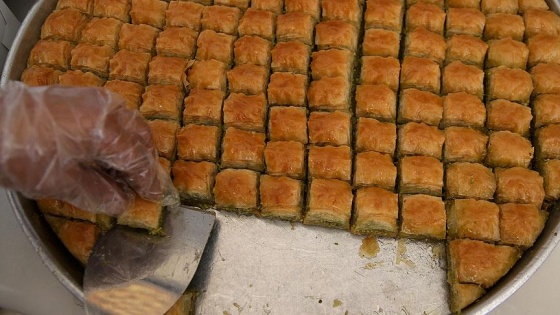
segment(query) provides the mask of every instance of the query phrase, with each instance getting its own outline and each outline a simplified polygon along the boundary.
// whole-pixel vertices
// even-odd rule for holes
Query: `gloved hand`
[[[18,191],[30,198],[50,198],[63,200],[85,210],[116,216],[129,207],[135,193],[148,200],[160,201],[165,205],[178,204],[178,196],[169,177],[158,162],[149,127],[139,114],[125,108],[122,97],[99,88],[81,88],[54,86],[30,88],[19,82],[10,82],[0,90],[0,185]]]

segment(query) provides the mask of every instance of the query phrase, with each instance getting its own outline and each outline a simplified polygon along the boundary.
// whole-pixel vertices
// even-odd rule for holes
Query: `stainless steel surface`
[[[172,306],[185,291],[196,271],[216,218],[213,212],[195,210],[184,207],[169,207],[166,211],[163,226],[164,235],[150,235],[126,227],[118,226],[112,229],[102,236],[95,245],[87,263],[84,276],[84,290],[86,301],[86,310],[88,314],[122,314],[131,311],[131,307],[139,307],[138,313],[142,313],[150,304],[150,313],[163,314]],[[149,288],[146,290],[130,294],[131,288]],[[120,297],[116,301],[113,297]]]
[[[200,270],[191,284],[202,292],[198,304],[199,313],[241,312],[254,314],[301,313],[328,313],[373,314],[415,314],[424,311],[436,314],[447,313],[445,271],[442,267],[438,245],[413,241],[380,240],[381,250],[376,258],[369,260],[360,257],[358,253],[362,239],[344,232],[281,222],[275,222],[219,212],[215,238],[203,256]],[[12,204],[24,230],[49,268],[73,294],[82,299],[81,280],[82,272],[60,245],[36,213],[34,203],[11,193]],[[466,310],[464,314],[483,314],[489,312],[521,286],[540,266],[559,241],[560,217],[558,210],[554,209],[541,236],[534,247],[526,253],[512,271],[490,290],[484,298]],[[35,7],[22,27],[22,32],[16,41],[1,80],[18,79],[25,66],[25,58],[38,36],[41,23],[54,6],[55,0],[43,0]]]

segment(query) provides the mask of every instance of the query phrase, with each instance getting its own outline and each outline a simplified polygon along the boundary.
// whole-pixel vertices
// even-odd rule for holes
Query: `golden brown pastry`
[[[305,108],[301,107],[289,107],[275,106],[270,108],[268,124],[268,132],[269,140],[274,141],[295,141],[306,144],[308,140],[307,123],[307,113]]]
[[[223,107],[223,122],[224,128],[235,127],[239,129],[262,132],[264,133],[265,129],[265,123],[267,108],[267,103],[265,95],[263,93],[256,95],[247,95],[240,93],[231,93],[224,102]]]
[[[260,37],[256,36],[244,36],[235,41],[233,50],[235,63],[237,65],[249,63],[267,67],[270,63],[272,46],[271,42]]]
[[[409,7],[406,13],[406,28],[407,32],[408,32],[418,27],[423,27],[430,31],[443,36],[444,26],[446,15],[442,8],[434,4],[419,2]]]
[[[517,14],[518,10],[518,0],[481,0],[481,9],[484,14],[501,13]]]
[[[117,80],[110,80],[105,83],[104,87],[112,92],[116,93],[123,97],[126,102],[125,106],[129,109],[134,110],[138,110],[140,105],[142,95],[144,91],[144,87],[136,83],[132,82]]]
[[[555,13],[546,9],[542,10],[528,9],[523,15],[524,22],[525,26],[525,37],[530,38],[536,35],[549,35],[556,36],[560,35],[560,17]]]
[[[543,228],[547,218],[547,212],[538,208],[534,205],[528,204],[520,204],[508,203],[500,205],[500,243],[508,245],[519,246],[526,248],[532,246],[536,239],[540,234]]]
[[[192,89],[184,101],[183,122],[184,124],[191,123],[198,123],[215,125],[219,126],[221,124],[222,114],[222,105],[224,98],[224,92],[216,90]]]
[[[474,284],[468,284],[450,283],[450,308],[451,312],[455,313],[459,313],[461,310],[474,302],[483,295],[485,294],[485,290],[478,285]]]
[[[447,10],[446,27],[446,36],[450,37],[457,34],[469,35],[477,37],[481,37],[484,29],[486,18],[484,14],[477,9],[467,8],[450,8]],[[483,0],[483,2],[487,0]]]
[[[302,143],[293,141],[268,141],[264,152],[266,165],[266,173],[272,175],[279,175],[286,176],[298,179],[304,179],[306,170],[305,163],[305,147]]]
[[[91,15],[93,7],[93,1],[91,0],[59,0],[57,3],[56,10],[61,10],[71,8],[79,11],[88,15]]]
[[[126,23],[130,21],[131,0],[94,0],[93,15],[97,17],[108,18],[114,18]]]
[[[71,60],[70,64],[73,70],[89,71],[101,77],[108,77],[109,67],[109,60],[113,57],[114,53],[113,49],[108,46],[99,46],[87,44],[78,44],[71,52]]]
[[[167,27],[166,29],[159,33],[155,47],[158,55],[170,57],[177,57],[190,59],[194,57],[198,32],[185,27]]]
[[[74,47],[73,45],[66,41],[39,40],[32,48],[28,60],[28,66],[49,66],[59,70],[66,70],[70,68],[71,52]]]
[[[548,159],[555,159],[560,158],[560,125],[552,124],[538,129],[535,133],[535,139],[536,143],[535,146],[537,150],[537,158],[541,161]]]
[[[49,67],[39,66],[31,66],[23,71],[21,78],[21,81],[29,86],[42,86],[56,84],[58,83],[58,79],[62,72]]]
[[[379,85],[356,85],[356,93],[355,104],[356,116],[361,117],[368,117],[394,122],[396,117],[396,93],[386,85],[381,84]]]
[[[206,60],[202,61],[195,61],[191,68],[188,71],[188,82],[191,88],[218,90],[224,91],[226,87],[226,65],[220,61],[214,60]]]
[[[346,182],[334,179],[323,179],[313,178],[308,188],[307,212],[302,223],[309,225],[317,225],[343,229],[349,229],[352,209],[352,204],[353,196],[351,186]]]
[[[486,109],[483,103],[477,96],[463,92],[456,93],[449,93],[444,97],[443,108],[443,118],[441,123],[442,127],[455,126],[463,126],[481,129],[483,128],[486,120]]]
[[[175,153],[177,141],[176,136],[179,129],[179,125],[177,122],[157,119],[158,120],[149,120],[148,124],[152,133],[152,136],[154,143],[159,155],[167,159],[171,160],[175,158]]]
[[[267,10],[272,12],[278,15],[282,14],[283,8],[284,5],[283,0],[252,0],[251,3],[251,7],[256,9],[263,10]]]
[[[401,92],[399,107],[398,119],[397,122],[402,123],[413,121],[414,122],[422,122],[431,125],[438,126],[442,118],[443,112],[443,99],[437,95],[430,92],[418,90],[419,89],[410,88],[412,89],[406,89]]]
[[[158,157],[158,162],[166,173],[166,174],[171,175],[171,161],[163,157]]]
[[[213,126],[190,124],[182,127],[176,136],[177,142],[177,154],[180,159],[195,161],[204,161],[202,160],[216,162],[218,157],[218,150],[220,142],[220,128]]]
[[[366,186],[377,186],[394,192],[397,174],[397,167],[394,165],[392,157],[389,155],[371,151],[368,152],[362,152],[357,154],[355,158],[355,165],[353,181],[353,185],[357,187]]]
[[[480,0],[445,0],[445,3],[446,7],[451,8],[467,8],[480,9]]]
[[[448,234],[450,238],[467,238],[491,242],[495,242],[500,240],[500,236],[499,215],[500,211],[498,205],[492,202],[484,200],[468,199],[457,199],[449,201],[447,214]]]
[[[399,54],[400,46],[400,34],[396,32],[387,30],[379,29],[369,29],[365,31],[363,40],[362,45],[363,52],[361,53],[365,56],[374,56],[389,57],[398,58]]]
[[[182,88],[174,85],[152,85],[146,87],[144,94],[142,96],[143,101],[140,107],[140,112],[144,117],[152,119],[165,119],[179,121],[181,114],[181,107],[183,99],[183,93]]]
[[[534,94],[545,94],[560,93],[560,64],[538,64],[531,69],[530,73],[533,79]]]
[[[400,63],[398,59],[392,57],[364,56],[362,58],[362,62],[360,76],[360,84],[370,84],[374,85],[379,84],[384,84],[390,87],[393,91],[397,91],[399,86],[399,81]]]
[[[510,37],[515,40],[522,41],[525,30],[525,26],[523,20],[521,16],[514,14],[500,13],[496,13],[487,15],[486,20],[486,25],[484,31],[484,39],[486,40],[507,38]]]
[[[212,190],[217,170],[216,164],[204,161],[202,162],[194,162],[178,160],[174,162],[172,169],[173,183],[178,191],[182,201],[189,205],[202,206],[208,206],[213,204],[213,195]]]
[[[461,61],[454,61],[446,66],[443,71],[442,90],[443,94],[455,93],[460,92],[464,92],[475,95],[482,100],[484,92],[484,72],[475,66],[463,64]]]
[[[268,69],[264,67],[251,64],[236,65],[233,69],[227,72],[227,79],[230,92],[235,93],[244,93],[249,95],[253,95],[263,93],[266,88],[268,80]]]
[[[291,221],[297,221],[301,220],[303,204],[303,186],[301,181],[287,177],[281,176],[281,177],[265,175],[260,176],[260,185],[259,189],[260,197],[260,213],[263,217],[276,218]]]
[[[78,10],[72,9],[63,9],[65,10],[55,11],[48,16],[42,26],[41,31],[40,38],[44,40],[48,39],[53,40],[61,40],[73,42],[77,42],[80,37],[81,30],[87,22],[87,16]]]
[[[516,166],[528,168],[534,155],[534,150],[529,140],[518,134],[507,131],[498,131],[490,133],[488,145],[488,150],[485,163],[491,167],[512,167]]]
[[[61,85],[81,87],[101,87],[105,82],[103,79],[90,72],[83,72],[79,70],[71,70],[59,76],[59,84]]]
[[[509,37],[504,39],[492,40],[488,41],[488,54],[485,66],[485,68],[489,68],[501,66],[525,70],[529,54],[529,50],[525,44],[521,42],[513,40]]]
[[[210,60],[212,59],[220,61],[227,65],[231,64],[233,56],[233,50],[234,36],[216,32],[212,30],[204,30],[198,35],[197,43],[196,60]]]
[[[439,65],[435,61],[425,58],[421,58],[410,56],[408,56],[403,59],[400,79],[401,89],[410,88],[415,88],[439,94],[441,85],[440,83],[441,77],[441,73]]]
[[[158,84],[162,85],[166,84],[180,86],[178,87],[183,87],[186,80],[186,73],[190,63],[188,60],[176,57],[167,57],[158,55],[153,58],[149,64],[148,81],[149,85],[154,85]]]
[[[357,122],[356,131],[356,152],[373,151],[388,154],[393,157],[395,151],[397,138],[397,134],[396,129],[397,127],[394,123],[382,122],[372,118],[359,117]]]
[[[478,68],[482,68],[484,64],[486,53],[488,48],[488,44],[479,38],[467,35],[455,35],[447,40],[447,47],[445,63],[447,64],[455,61],[459,61],[465,64],[471,64],[477,66]]]
[[[399,126],[398,137],[398,156],[415,155],[420,155],[433,157],[441,160],[445,136],[444,132],[440,130],[435,126],[429,126],[423,123],[410,122],[404,125]]]
[[[366,9],[364,16],[365,26],[366,29],[375,28],[385,29],[401,33],[400,32],[402,28],[402,23],[404,11],[403,8],[403,2],[398,0],[367,0]]]
[[[529,67],[535,66],[540,63],[560,63],[560,36],[556,35],[537,35],[528,39],[528,63]]]
[[[331,48],[347,49],[353,52],[357,52],[358,38],[358,31],[356,27],[350,23],[338,20],[332,20],[330,21],[324,21],[317,24],[315,30],[315,44],[319,50]]]
[[[341,20],[346,21],[352,23],[358,27],[360,23],[362,18],[362,0],[322,0],[321,3],[322,10],[321,11],[322,16],[322,20]]]
[[[518,0],[519,12],[521,14],[528,11],[529,10],[535,9],[540,10],[549,10],[549,7],[545,0]]]
[[[496,202],[501,203],[512,203],[533,204],[539,208],[540,208],[543,202],[545,195],[543,184],[543,178],[535,171],[520,167],[512,167],[514,168],[503,169],[497,168],[495,170],[497,186],[496,191]]]
[[[405,39],[405,48],[404,55],[409,56],[422,57],[431,59],[440,64],[443,62],[446,54],[446,40],[440,35],[429,31],[422,27],[418,27],[412,31],[407,33]]]
[[[231,127],[226,130],[222,142],[222,146],[221,167],[225,168],[229,167],[234,168],[245,168],[257,171],[264,171],[264,160],[265,138],[265,134],[255,132],[242,130]]]
[[[531,79],[531,75],[525,71],[520,69],[512,69],[501,66],[488,70],[487,81],[487,87],[486,91],[487,95],[487,100],[504,99],[525,104],[527,104],[533,91],[533,83]]]
[[[308,166],[309,176],[313,178],[336,179],[350,182],[352,170],[352,160],[350,147],[346,146],[340,146],[336,147],[332,146],[328,146],[322,147],[313,145],[308,148]]]
[[[477,130],[465,127],[449,126],[445,130],[444,161],[448,163],[451,162],[476,162],[481,163],[484,159],[486,155],[486,150],[488,139],[487,135]]]
[[[483,165],[478,163],[459,162],[448,165],[446,169],[446,195],[448,199],[461,198],[487,199],[492,199],[496,190],[496,180],[491,169]]]
[[[368,187],[364,188],[359,188],[356,192],[356,196],[354,204],[354,217],[351,228],[352,233],[356,234],[367,235],[374,234],[386,236],[396,236],[398,229],[397,220],[399,211],[398,202],[398,195],[392,192],[376,187]]]
[[[252,8],[248,8],[244,13],[239,22],[238,30],[239,36],[243,36],[250,35],[259,36],[265,39],[272,41],[275,35],[275,22],[276,18],[274,13],[267,11],[263,10],[259,10]]]
[[[353,66],[354,54],[348,50],[336,49],[329,49],[325,50],[322,50],[312,53],[312,59],[310,67],[313,80],[318,80],[324,77],[335,77],[339,76],[351,79],[353,70]]]
[[[86,265],[94,245],[101,233],[101,229],[96,225],[89,222],[75,221],[48,215],[45,218],[52,229],[68,250],[82,265]]]
[[[152,233],[157,233],[161,227],[163,208],[161,204],[143,199],[138,196],[136,196],[134,200],[133,205],[118,216],[117,221],[118,225],[124,225],[136,228],[145,229]]]
[[[221,5],[228,6],[237,7],[242,10],[246,10],[249,6],[249,4],[250,0],[214,0],[214,4],[217,5]]]
[[[134,82],[145,86],[147,82],[147,73],[148,67],[151,57],[148,53],[133,52],[125,50],[119,50],[109,62],[109,77],[112,81],[116,79]]]
[[[401,194],[427,194],[441,196],[443,187],[443,164],[438,160],[436,158],[424,156],[407,156],[399,159],[399,189]]]
[[[104,46],[108,46],[114,49],[117,48],[118,40],[118,36],[122,27],[123,23],[117,19],[111,18],[93,18],[84,27],[81,32],[80,42],[89,44],[94,45]]]
[[[401,224],[400,235],[405,237],[418,238],[441,239],[445,239],[446,235],[446,214],[445,205],[441,197],[418,194],[419,195],[406,195],[402,197],[401,214]]]
[[[202,12],[201,23],[202,30],[211,30],[222,33],[230,34],[232,35],[237,33],[237,29],[239,20],[241,16],[241,11],[238,9],[240,8],[224,6],[217,5],[213,6],[205,6]]]
[[[534,124],[536,128],[550,124],[556,123],[560,123],[560,94],[542,94],[544,95],[539,95],[533,100],[532,105],[533,112],[535,120]]]
[[[544,187],[547,200],[555,200],[560,198],[560,160],[554,159],[543,162],[540,172],[544,180]]]
[[[37,205],[41,213],[53,215],[59,217],[63,217],[72,219],[76,219],[89,221],[93,223],[96,223],[97,214],[76,207],[70,204],[60,200],[52,199],[37,199]]]
[[[285,13],[298,12],[303,12],[311,15],[315,20],[319,20],[320,16],[320,0],[285,0]]]
[[[139,25],[129,24],[123,24],[119,34],[118,48],[121,50],[124,49],[134,52],[148,53],[153,54],[155,47],[155,42],[159,31],[155,28],[148,25],[143,24]]]
[[[242,169],[226,169],[219,172],[216,176],[213,190],[216,206],[219,209],[236,211],[242,213],[252,213],[256,211],[258,206],[258,187],[259,173],[250,170]],[[231,187],[236,187],[236,189],[232,191]]]
[[[171,1],[169,3],[165,18],[166,20],[166,28],[173,27],[184,27],[189,28],[195,31],[199,31],[201,26],[200,22],[204,6],[200,3],[180,1]]]
[[[531,123],[533,117],[530,108],[516,103],[501,99],[489,102],[487,107],[487,128],[491,130],[501,130],[508,131],[520,134],[523,136],[528,136]]]
[[[290,72],[276,72],[271,74],[267,90],[268,96],[268,102],[272,105],[299,106],[306,106],[307,84],[307,75],[288,73]]]
[[[350,84],[347,78],[341,77],[336,77],[332,78],[326,77],[319,80],[312,81],[308,90],[308,105],[311,110],[335,110],[348,111],[350,108]]]
[[[291,41],[289,42],[278,42],[271,52],[271,67],[273,72],[294,72],[292,73],[307,75],[311,48],[304,43],[297,41]]]
[[[130,14],[132,23],[137,24],[144,24],[152,26],[159,29],[163,29],[165,23],[165,19],[166,11],[168,6],[168,2],[164,1],[156,0],[131,0],[131,7]]]
[[[320,145],[351,145],[351,116],[350,114],[338,111],[332,112],[314,112],[310,113],[308,120],[309,143]]]
[[[313,45],[313,33],[315,25],[315,21],[311,15],[303,12],[293,12],[280,15],[278,16],[276,22],[276,39],[278,42],[293,41],[299,41],[304,43],[309,46]]]

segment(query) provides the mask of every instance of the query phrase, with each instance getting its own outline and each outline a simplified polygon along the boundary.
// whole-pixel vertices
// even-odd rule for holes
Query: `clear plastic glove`
[[[63,200],[85,210],[117,216],[131,205],[135,193],[147,200],[160,201],[165,205],[178,204],[178,196],[169,177],[159,163],[149,127],[140,115],[124,107],[124,100],[117,95],[98,88],[81,88],[54,86],[30,88],[19,82],[10,82],[0,90],[0,185],[18,191],[30,198],[50,198]]]

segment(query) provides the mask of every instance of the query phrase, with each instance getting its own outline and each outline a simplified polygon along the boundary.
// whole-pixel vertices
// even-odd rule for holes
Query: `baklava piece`
[[[533,117],[531,112],[531,108],[512,102],[501,99],[499,100],[495,100],[488,103],[487,116],[487,128],[491,130],[504,131],[508,131],[520,134],[523,136],[528,136],[531,123]]]
[[[356,191],[356,195],[354,203],[354,217],[351,228],[352,233],[362,235],[368,235],[372,234],[395,237],[398,230],[397,222],[399,209],[398,204],[398,195],[392,192],[376,187],[368,187],[366,188],[361,188]]]
[[[425,58],[421,58],[410,56],[408,56],[403,59],[400,79],[401,89],[410,88],[415,88],[439,94],[441,85],[440,83],[441,79],[441,73],[439,65],[435,61]]]
[[[177,139],[177,143],[178,157],[184,160],[201,161],[205,160],[214,162],[217,161],[220,135],[220,129],[215,126],[198,125],[194,124],[189,124],[181,128],[176,137]]]
[[[484,94],[484,72],[475,66],[463,64],[462,62],[454,61],[445,67],[443,71],[443,77],[442,81],[443,89],[442,93],[445,94],[451,93],[464,92],[475,95],[480,99],[482,99]]]
[[[391,156],[386,154],[371,151],[369,152],[362,152],[357,154],[355,158],[355,167],[353,181],[354,187],[371,186],[375,186],[392,191],[395,189],[397,174],[397,167],[393,164],[393,160]]]
[[[416,89],[406,89],[401,92],[398,116],[398,123],[413,122],[422,122],[431,125],[438,126],[442,118],[443,112],[443,99],[439,96],[430,92],[423,91]]]
[[[519,9],[519,13],[521,14],[526,12],[529,10],[549,10],[549,6],[545,0],[519,0],[518,3]]]
[[[535,205],[527,204],[520,204],[509,203],[500,205],[500,244],[519,246],[523,248],[531,247],[543,229],[547,218],[547,212],[539,209]]]
[[[166,13],[166,28],[173,27],[185,27],[196,31],[200,30],[202,12],[204,8],[202,4],[193,2],[177,1],[171,1],[168,6]]]
[[[140,105],[142,95],[144,91],[144,87],[136,83],[132,82],[117,80],[112,80],[105,83],[104,87],[112,92],[116,93],[123,97],[126,102],[125,106],[129,109],[134,110],[138,110]]]
[[[71,8],[79,11],[88,15],[91,15],[93,7],[93,1],[91,0],[59,0],[57,3],[56,10],[61,10]]]
[[[236,7],[242,10],[245,10],[249,8],[249,4],[250,0],[214,0],[214,4],[217,5],[222,5],[227,6]]]
[[[516,248],[507,246],[498,246],[485,243],[481,241],[475,240],[461,239],[463,240],[453,240],[448,243],[449,275],[449,281],[453,282],[479,284],[484,288],[489,288],[508,272],[521,255],[521,251]]]
[[[227,65],[231,64],[233,56],[233,50],[234,36],[216,32],[212,30],[204,30],[198,35],[197,43],[196,60],[208,60],[212,59],[220,61]]]
[[[513,40],[522,41],[525,30],[525,26],[522,17],[518,15],[513,14],[499,13],[494,13],[496,14],[491,14],[486,17],[486,25],[484,31],[484,39],[486,40],[499,39],[511,37]]]
[[[330,20],[341,20],[349,22],[359,26],[362,16],[362,0],[322,0],[321,3],[322,10],[321,11],[323,21]]]
[[[234,56],[235,64],[238,65],[249,63],[258,65],[263,66],[268,66],[270,63],[272,46],[271,42],[260,37],[256,36],[244,36],[235,41],[233,50],[234,52]],[[215,50],[215,47],[211,48]]]
[[[253,9],[254,8],[248,8],[245,12],[239,22],[238,31],[240,36],[244,36],[251,35],[258,36],[271,41],[275,38],[275,21],[276,19],[275,14],[269,11]]]
[[[264,171],[264,165],[265,134],[250,131],[246,131],[234,128],[228,128],[225,132],[222,144],[221,168],[245,168],[257,171]]]
[[[250,170],[240,169],[226,169],[221,171],[216,175],[215,184],[213,191],[215,199],[216,208],[220,209],[233,211],[247,214],[256,212],[258,205],[258,189],[259,173]],[[231,188],[235,186],[235,190]]]
[[[105,82],[104,80],[94,74],[90,72],[83,72],[79,70],[71,70],[59,76],[59,85],[82,87],[101,87]]]
[[[280,42],[271,50],[271,67],[273,72],[292,72],[298,74],[307,75],[310,57],[310,47],[303,43],[298,41],[292,41],[288,42]]]
[[[519,69],[512,69],[501,66],[489,70],[487,74],[487,78],[486,82],[487,86],[486,92],[487,96],[486,95],[487,100],[502,99],[517,102],[524,104],[528,104],[533,90],[533,82],[530,74],[523,70]]]
[[[419,195],[406,195],[402,197],[401,215],[402,225],[401,223],[400,235],[406,237],[436,239],[441,240],[446,238],[446,214],[445,205],[441,197],[418,194]]]
[[[72,220],[49,215],[48,215],[44,217],[49,225],[68,251],[84,266],[86,265],[94,245],[101,234],[101,228],[94,223]]]
[[[240,93],[231,93],[224,102],[223,107],[223,123],[225,128],[234,127],[245,130],[264,132],[265,126],[265,121],[267,109],[267,103],[266,98],[263,93],[256,95],[247,95]]]
[[[538,64],[531,69],[530,73],[533,79],[534,88],[534,92],[536,95],[541,94],[555,94],[560,93],[560,64]]]
[[[93,15],[97,17],[110,18],[114,18],[126,23],[130,22],[130,16],[131,4],[130,0],[94,0]]]
[[[303,205],[303,186],[301,181],[287,177],[280,177],[265,175],[260,176],[260,187],[259,191],[260,195],[260,213],[262,217],[274,218],[291,221],[297,221],[301,220]]]
[[[333,48],[346,49],[355,52],[357,51],[358,39],[358,30],[354,25],[340,20],[332,20],[318,23],[315,28],[315,43],[318,50]]]
[[[550,124],[560,123],[560,94],[546,94],[542,95],[539,95],[533,100],[532,105],[533,112],[535,120],[534,123],[535,127],[538,128]]]
[[[456,93],[449,93],[444,97],[443,108],[443,118],[441,123],[442,127],[455,126],[463,126],[481,129],[483,128],[486,120],[486,109],[483,103],[477,96],[463,92]]]
[[[435,126],[429,126],[423,123],[410,122],[404,125],[399,126],[398,135],[398,156],[415,155],[420,155],[433,157],[439,159],[442,157],[443,146],[445,139],[445,134]]]
[[[514,168],[502,169],[499,168],[495,169],[497,186],[496,193],[496,201],[500,203],[510,203],[533,204],[540,209],[544,199],[545,193],[543,183],[543,178],[535,171],[520,167],[512,167]]]
[[[109,60],[113,57],[114,53],[113,49],[108,46],[98,46],[86,44],[79,44],[71,51],[71,60],[70,64],[72,69],[76,70],[89,71],[101,77],[108,77],[109,67]]]
[[[480,0],[445,0],[445,7],[450,8],[465,8],[480,9]]]
[[[448,163],[451,162],[476,162],[481,163],[484,159],[486,155],[486,151],[488,140],[488,136],[480,131],[465,127],[456,127],[452,126],[445,128],[444,161]]]
[[[479,38],[467,35],[455,35],[447,40],[447,47],[445,63],[451,63],[455,61],[459,61],[466,64],[471,64],[481,68],[483,67],[488,46],[488,44]]]
[[[419,2],[409,7],[406,13],[406,28],[407,32],[408,32],[418,27],[423,27],[430,31],[440,35],[444,35],[444,26],[445,22],[446,14],[442,8],[436,5],[422,2]]]
[[[317,146],[309,146],[308,163],[309,176],[314,178],[335,179],[346,181],[350,181],[352,170],[352,160],[350,147],[346,146],[327,146],[323,147]]]
[[[399,174],[399,188],[401,194],[427,194],[439,196],[442,195],[444,172],[442,162],[433,157],[421,156],[407,156],[399,160],[398,170]]]
[[[518,0],[481,0],[481,10],[484,14],[501,13],[517,14],[518,10]]]
[[[525,70],[529,54],[529,50],[525,44],[521,42],[513,40],[510,38],[504,38],[506,39],[490,40],[488,43],[488,53],[485,68],[491,68],[501,66],[512,68]]]
[[[473,303],[479,298],[485,294],[485,290],[480,287],[480,285],[474,284],[465,284],[455,283],[451,282],[450,285],[450,293],[449,300],[450,308],[451,312],[455,313],[459,313],[464,308]]]
[[[373,28],[386,29],[400,33],[402,27],[403,13],[404,15],[403,1],[397,0],[368,0],[366,6],[366,10],[364,15],[365,27],[367,29]]]
[[[537,158],[541,161],[548,159],[555,159],[560,158],[560,125],[552,124],[541,128],[537,130],[535,134],[535,138],[537,153]]]
[[[547,200],[556,200],[560,198],[560,160],[555,159],[546,161],[542,165],[541,170],[541,174],[544,180],[544,187]]]
[[[528,39],[528,44],[527,45],[529,53],[528,54],[528,66],[531,67],[536,65],[540,63],[553,63],[560,64],[560,36],[552,35],[537,35],[533,37]]]
[[[500,211],[498,205],[489,201],[472,199],[457,199],[449,201],[447,215],[448,235],[452,238],[466,238],[480,240],[490,242],[497,242],[500,238],[499,215]]]
[[[351,115],[340,111],[333,112],[312,112],[309,116],[308,124],[309,136],[309,143],[321,145],[351,145],[350,141],[351,137]]]
[[[394,123],[382,122],[372,118],[359,117],[358,120],[356,130],[356,152],[370,151],[374,151],[387,154],[393,156],[395,151],[397,139],[397,127]]]
[[[173,185],[177,188],[182,202],[186,203],[187,205],[202,206],[211,206],[213,203],[212,187],[214,186],[214,181],[217,171],[217,166],[213,163],[204,161],[202,162],[194,162],[178,160],[173,164],[172,170],[173,178]]]
[[[183,114],[183,121],[185,124],[190,123],[199,123],[219,126],[221,124],[222,114],[222,106],[224,98],[224,92],[216,90],[192,89],[184,101],[185,108]]]
[[[171,161],[163,157],[158,157],[158,163],[167,175],[171,175]]]
[[[120,31],[123,24],[122,22],[116,19],[112,18],[93,18],[86,25],[81,32],[80,42],[89,44],[93,45],[104,46],[108,46],[114,49],[117,48],[118,40],[118,35]]]
[[[478,163],[459,162],[448,165],[446,169],[446,195],[448,199],[462,198],[485,199],[492,199],[496,190],[496,182],[494,174],[490,168]]]
[[[322,50],[312,53],[312,60],[310,65],[312,77],[315,81],[324,77],[335,77],[339,76],[351,79],[353,72],[353,66],[354,54],[347,50],[335,49],[329,49],[325,50]]]
[[[396,32],[387,30],[379,29],[369,29],[365,31],[362,45],[363,51],[363,56],[374,56],[399,58],[400,42],[400,34]]]
[[[218,90],[225,91],[226,85],[226,65],[220,61],[214,60],[205,60],[201,61],[195,61],[192,66],[188,71],[188,82],[191,88]]]
[[[152,85],[158,84],[165,85],[163,84],[175,85],[181,87],[183,87],[186,81],[186,73],[190,63],[187,59],[175,57],[158,56],[154,57],[149,64],[148,83]]]
[[[368,117],[394,122],[396,117],[396,107],[397,100],[395,92],[386,85],[380,84],[382,85],[360,85],[356,86],[355,107],[357,117]]]
[[[59,70],[66,70],[70,68],[71,52],[74,47],[73,45],[66,41],[39,40],[32,48],[28,60],[28,66],[49,66]]]
[[[556,36],[560,35],[560,18],[555,12],[547,10],[531,10],[527,10],[523,15],[525,27],[525,37],[530,38],[536,35],[549,35]]]
[[[250,95],[260,94],[266,90],[268,79],[268,69],[263,66],[259,66],[251,64],[245,64],[236,66],[231,70],[227,72],[227,77],[230,93],[244,93]]]
[[[158,37],[156,40],[156,51],[158,55],[170,57],[177,57],[190,59],[194,57],[194,53],[196,48],[196,43],[198,35],[198,32],[197,32],[185,27],[167,27],[164,31],[160,32]]]
[[[347,78],[341,77],[335,77],[333,78],[325,77],[319,80],[312,81],[308,90],[308,105],[311,110],[335,110],[348,111],[350,107],[350,88],[351,86]]]
[[[284,5],[283,0],[252,0],[251,3],[251,7],[256,9],[263,10],[267,10],[272,12],[276,14],[282,14],[283,9]]]
[[[155,44],[156,39],[159,31],[155,28],[151,26],[142,24],[143,25],[124,24],[121,29],[119,35],[118,48],[122,50],[123,49],[134,52],[150,53],[150,54],[154,52]]]
[[[271,105],[304,106],[306,105],[307,85],[307,75],[295,74],[287,72],[276,72],[271,74],[267,90],[268,96],[268,100]]]
[[[298,179],[304,179],[306,174],[305,161],[305,147],[302,143],[293,141],[268,141],[264,152],[266,165],[266,173],[270,175],[277,175],[286,176]]]
[[[150,54],[146,53],[133,52],[125,50],[119,50],[109,62],[109,77],[112,81],[116,79],[134,82],[142,85],[146,85],[147,79],[148,66],[151,58]]]
[[[446,27],[446,36],[450,37],[457,34],[469,35],[477,37],[482,37],[486,19],[484,14],[477,9],[467,8],[449,8],[447,12]]]
[[[62,72],[49,67],[39,66],[31,66],[24,70],[21,77],[22,82],[29,86],[41,86],[57,84],[59,81],[58,79]]]
[[[166,11],[168,7],[168,2],[164,1],[156,0],[131,0],[132,5],[130,12],[132,23],[137,24],[144,24],[152,26],[159,29],[163,28],[165,24]]]
[[[148,230],[151,234],[158,233],[161,227],[163,208],[161,204],[156,202],[145,200],[138,196],[136,196],[132,205],[132,206],[119,215],[117,219],[117,224],[137,228]]]
[[[201,26],[203,30],[212,30],[218,32],[229,34],[233,35],[237,33],[238,23],[241,16],[241,11],[238,9],[240,8],[215,5],[216,6],[207,6],[203,9],[201,21]]]
[[[302,223],[309,225],[316,225],[344,229],[349,229],[352,209],[352,204],[353,196],[351,186],[347,183],[339,180],[331,179],[323,179],[313,178],[309,187],[307,207],[307,212]]]
[[[148,125],[150,128],[152,134],[152,138],[159,155],[169,160],[173,160],[175,156],[176,144],[176,136],[179,129],[179,125],[177,122],[157,119],[147,121]]]
[[[72,9],[63,9],[65,10],[55,11],[48,16],[42,26],[41,31],[40,38],[44,40],[48,39],[53,40],[62,40],[72,42],[77,42],[80,37],[81,30],[87,22],[87,16],[78,10]]]
[[[295,12],[277,16],[276,23],[276,39],[278,42],[291,41],[299,41],[304,43],[309,46],[313,45],[313,34],[315,25],[315,21],[311,15],[301,12]]]
[[[360,78],[360,82],[363,84],[384,84],[390,87],[393,91],[397,91],[399,86],[399,81],[400,63],[398,59],[391,57],[365,56],[362,59]]]
[[[315,20],[319,20],[320,16],[320,0],[284,0],[285,10],[286,13],[297,12],[303,12],[311,15]]]
[[[486,159],[486,164],[492,167],[514,167],[516,166],[528,168],[534,155],[534,150],[529,140],[518,134],[507,131],[498,131],[490,133],[488,145],[488,151]]]
[[[152,85],[146,87],[144,94],[142,96],[143,101],[140,107],[140,112],[144,117],[152,119],[165,119],[179,121],[181,114],[181,109],[184,95],[183,94],[182,88],[172,85]]]
[[[83,220],[89,221],[96,224],[96,217],[97,215],[91,212],[81,209],[61,200],[53,199],[37,199],[36,201],[40,212],[44,214],[48,214],[60,217]]]
[[[433,60],[439,64],[443,63],[446,53],[446,42],[443,36],[437,34],[427,30],[423,27],[419,27],[406,34],[404,56],[411,56],[428,58]]]

